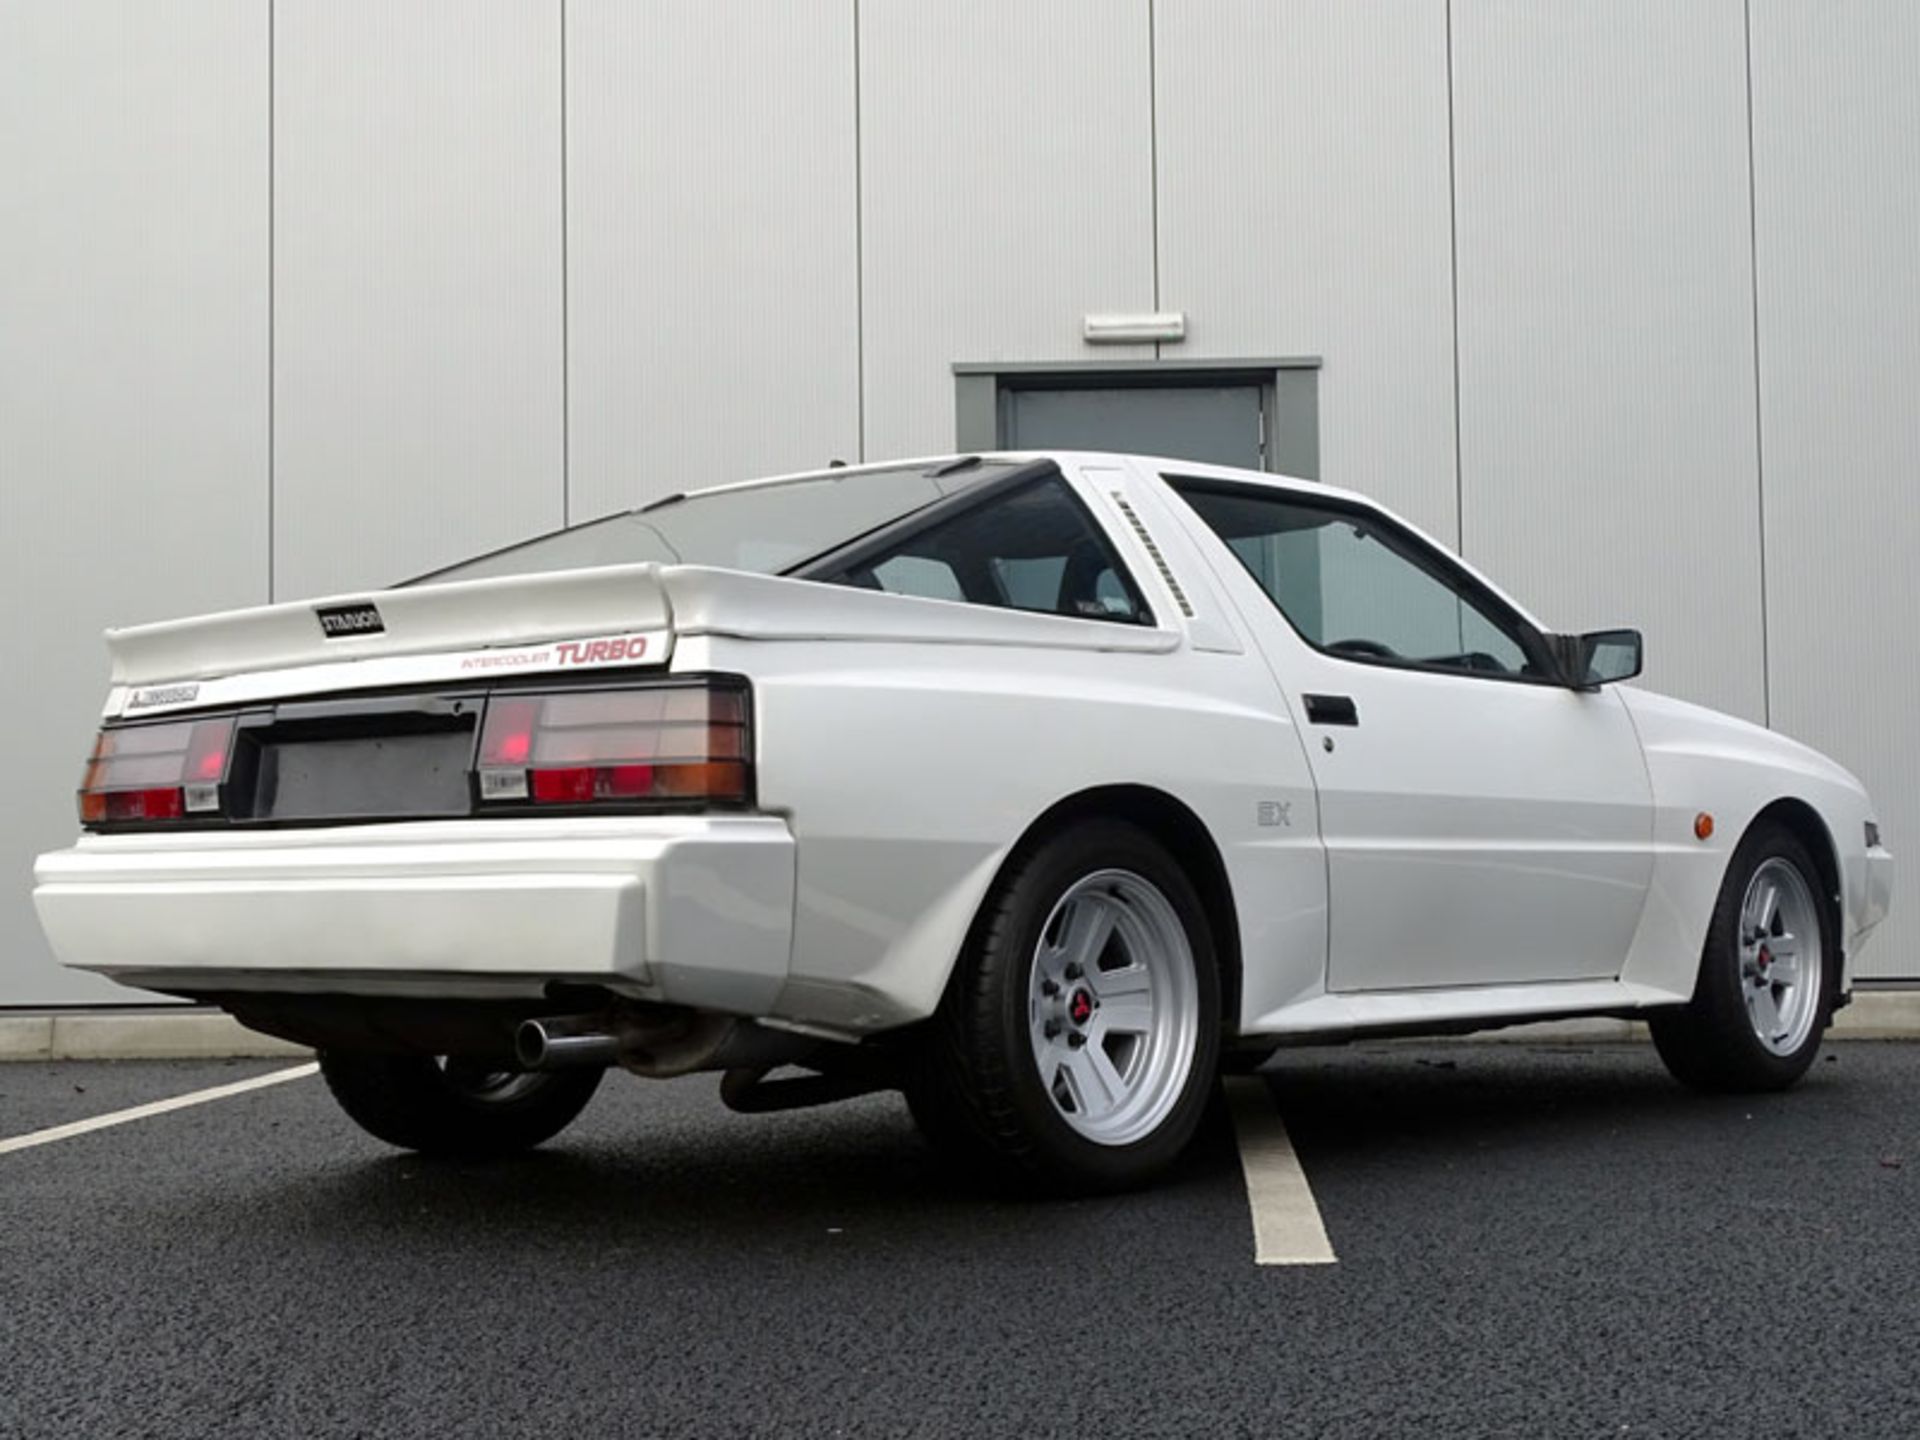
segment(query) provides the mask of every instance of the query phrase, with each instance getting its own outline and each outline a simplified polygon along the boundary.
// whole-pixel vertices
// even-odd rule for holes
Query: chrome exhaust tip
[[[534,1072],[572,1068],[607,1067],[619,1062],[622,1044],[614,1034],[604,1031],[567,1032],[559,1022],[531,1019],[522,1022],[515,1031],[514,1050],[516,1061],[523,1070]]]

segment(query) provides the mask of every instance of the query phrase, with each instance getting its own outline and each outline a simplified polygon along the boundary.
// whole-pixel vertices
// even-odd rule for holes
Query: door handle
[[[1307,722],[1318,725],[1358,726],[1359,721],[1357,707],[1352,697],[1344,695],[1312,694],[1302,694]]]

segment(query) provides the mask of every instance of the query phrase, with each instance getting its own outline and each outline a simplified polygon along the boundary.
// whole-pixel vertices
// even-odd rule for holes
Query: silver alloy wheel
[[[1069,888],[1054,905],[1034,952],[1029,985],[1029,1035],[1040,1078],[1061,1117],[1082,1137],[1101,1145],[1122,1146],[1150,1135],[1175,1107],[1191,1071],[1198,1038],[1199,1002],[1192,947],[1177,911],[1159,888],[1132,871],[1109,869],[1088,874]]]
[[[1739,916],[1739,981],[1754,1033],[1764,1047],[1776,1055],[1793,1055],[1805,1044],[1819,1014],[1824,960],[1817,900],[1800,869],[1778,855],[1764,861],[1750,878]]]
[[[450,1088],[469,1100],[483,1104],[503,1104],[518,1100],[540,1088],[543,1078],[540,1073],[496,1068],[481,1062],[439,1055],[435,1060]]]

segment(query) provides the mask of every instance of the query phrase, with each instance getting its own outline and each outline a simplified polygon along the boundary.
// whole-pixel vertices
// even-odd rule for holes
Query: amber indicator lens
[[[101,730],[87,765],[78,797],[82,824],[165,821],[219,814],[235,724],[230,716],[209,719]]]

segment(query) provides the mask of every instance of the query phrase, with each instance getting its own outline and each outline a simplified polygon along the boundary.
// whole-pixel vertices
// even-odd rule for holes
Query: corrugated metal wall
[[[1898,728],[1920,685],[1900,650],[1920,605],[1910,566],[1920,465],[1920,283],[1909,251],[1919,226],[1920,8],[1898,0],[1372,0],[795,0],[470,0],[0,0],[0,589],[17,617],[0,635],[0,665],[15,682],[0,733],[17,784],[0,816],[0,1006],[117,996],[56,971],[25,903],[30,856],[71,833],[71,781],[102,686],[101,625],[381,582],[520,535],[705,481],[953,444],[953,362],[1151,357],[1081,344],[1084,313],[1160,306],[1188,313],[1187,358],[1319,353],[1322,475],[1380,496],[1481,562],[1555,623],[1640,622],[1650,634],[1652,684],[1770,722],[1839,756],[1874,787],[1903,860],[1902,900],[1920,904],[1920,770]],[[1899,908],[1871,970],[1915,973]]]
[[[278,597],[381,584],[563,523],[563,295],[560,19],[557,7],[506,0],[281,0],[273,9],[273,582]]]
[[[268,594],[268,14],[257,0],[114,6],[10,3],[0,3],[0,601],[9,619],[0,629],[0,750],[7,782],[0,808],[0,1005],[129,999],[120,986],[57,970],[47,956],[28,902],[32,857],[75,831],[74,790],[106,684],[100,630],[109,623],[261,603]]]
[[[1541,5],[1531,0],[1455,0],[1454,64],[1462,540],[1472,558],[1569,629],[1636,622],[1651,635],[1648,684],[1759,721],[1764,711],[1743,10],[1740,3],[1613,0],[1603,5]]]
[[[714,478],[772,473],[859,453],[858,214],[853,12],[846,0],[680,0],[638,6],[627,0],[569,0],[565,10],[566,49],[569,510],[578,520]]]
[[[1159,295],[1165,305],[1189,313],[1190,341],[1167,350],[1185,357],[1322,355],[1326,364],[1319,378],[1321,476],[1374,495],[1446,542],[1457,539],[1450,219],[1447,11],[1425,0],[1193,3],[1159,0],[1154,8],[1157,114]]]
[[[858,10],[861,65],[858,88],[865,452],[870,458],[936,452],[954,445],[953,361],[1080,359],[1082,317],[1092,310],[1151,310],[1154,299],[1152,92],[1148,8],[1102,0],[977,0],[929,5],[910,0],[862,0]],[[1109,347],[1114,359],[1151,357],[1152,347]]]
[[[1843,5],[1754,0],[1752,31],[1753,146],[1767,686],[1772,724],[1836,756],[1862,777],[1879,803],[1899,862],[1894,913],[1865,973],[1920,975],[1920,750],[1913,719],[1920,714],[1920,667],[1913,658],[1920,611],[1920,371],[1920,168],[1913,153],[1920,126],[1920,6],[1905,0],[1853,0]]]

